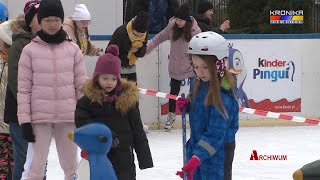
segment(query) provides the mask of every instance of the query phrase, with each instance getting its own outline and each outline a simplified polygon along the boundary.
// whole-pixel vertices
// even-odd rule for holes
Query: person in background
[[[182,80],[193,77],[194,75],[188,53],[187,55],[189,41],[190,41],[192,37],[201,32],[201,31],[195,19],[190,15],[189,5],[185,4],[180,6],[173,18],[171,18],[166,28],[163,30],[150,40],[148,41],[147,46],[147,51],[148,53],[157,46],[166,40],[170,40],[171,43],[169,59],[169,65],[168,67],[169,71],[169,75],[171,79],[170,84],[170,94],[177,95],[179,94]],[[169,113],[165,125],[165,129],[170,130],[173,126],[175,121],[176,113],[176,101],[169,99]]]
[[[24,139],[32,144],[33,155],[30,168],[27,179],[38,180],[42,180],[44,176],[45,168],[53,134],[55,139],[60,164],[66,180],[71,180],[77,176],[75,173],[77,166],[77,146],[67,138],[68,133],[75,129],[74,114],[77,100],[82,97],[81,89],[87,77],[84,57],[77,45],[68,39],[67,33],[63,30],[62,25],[64,18],[64,11],[60,0],[42,0],[40,4],[37,16],[41,29],[28,45],[24,47],[20,57],[18,69],[18,92],[17,96],[18,104],[18,119],[22,129],[22,135]]]
[[[126,24],[122,25],[116,29],[112,36],[111,40],[109,42],[108,46],[115,43],[119,48],[119,57],[121,60],[121,77],[131,81],[137,82],[136,66],[135,65],[138,59],[139,58],[144,56],[146,52],[147,34],[148,21],[149,17],[148,13],[142,11],[137,14],[137,16]]]
[[[189,111],[190,133],[190,138],[186,146],[186,150],[188,162],[183,166],[182,171],[178,171],[177,174],[183,179],[184,173],[188,173],[188,180],[200,180],[204,179],[217,180],[232,180],[232,166],[235,148],[235,141],[236,133],[239,128],[239,107],[236,95],[236,90],[234,80],[227,68],[227,61],[229,49],[225,38],[214,32],[210,31],[200,33],[191,40],[189,44],[188,52],[191,56],[193,68],[197,76],[194,80],[188,98],[178,98],[177,103],[178,110],[184,108]]]
[[[4,115],[5,97],[7,85],[8,67],[8,58],[10,46],[12,45],[12,33],[10,29],[10,23],[14,20],[6,21],[9,17],[0,15],[0,21],[3,21],[0,25],[0,179],[12,179],[12,169],[14,164],[13,153],[13,146],[11,137],[9,133],[9,128],[8,124],[4,122]],[[2,4],[0,4],[0,14],[2,14]]]
[[[148,31],[149,34],[156,34],[163,30],[166,26],[168,23],[169,19],[173,17],[175,12],[179,7],[179,2],[176,0],[134,0],[130,3],[132,3],[131,12],[132,13],[130,18],[128,19],[130,20],[141,11],[145,11],[149,14]]]
[[[12,31],[12,44],[9,51],[10,56],[8,58],[8,85],[6,91],[5,104],[4,117],[4,121],[9,124],[9,129],[10,135],[12,139],[13,145],[13,154],[15,163],[14,163],[12,179],[15,180],[19,180],[22,178],[22,174],[24,170],[24,165],[26,161],[26,158],[28,146],[28,142],[23,138],[22,133],[21,127],[18,122],[17,111],[17,84],[18,68],[18,64],[22,50],[27,44],[29,44],[35,33],[41,29],[37,19],[37,14],[39,6],[40,1],[36,0],[31,0],[26,3],[23,10],[25,15],[19,15],[15,20],[10,23],[10,28]]]
[[[227,33],[228,29],[230,29],[230,22],[229,20],[225,20],[220,26],[219,28],[214,28],[212,24],[214,22],[212,22],[214,18],[213,6],[212,2],[206,1],[200,1],[198,5],[197,12],[196,21],[197,19],[198,24],[201,29],[202,32],[209,31],[213,31],[218,33],[221,34]]]
[[[93,56],[99,56],[103,54],[103,49],[97,47],[90,41],[90,37],[88,27],[91,21],[91,15],[87,8],[84,4],[77,4],[75,8],[75,10],[73,16],[71,17],[66,18],[63,23],[63,28],[67,33],[72,41],[78,45],[84,55]]]

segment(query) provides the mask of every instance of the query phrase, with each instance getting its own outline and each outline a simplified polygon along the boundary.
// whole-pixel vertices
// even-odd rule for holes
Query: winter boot
[[[175,122],[175,120],[176,114],[171,112],[169,112],[166,123],[165,124],[165,129],[170,130],[171,130],[171,129],[173,126]]]

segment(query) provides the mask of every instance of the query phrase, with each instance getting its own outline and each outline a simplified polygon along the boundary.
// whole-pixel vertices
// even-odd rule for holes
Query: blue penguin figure
[[[246,79],[247,75],[247,70],[245,66],[244,65],[244,59],[241,53],[238,49],[233,48],[233,44],[229,44],[229,48],[228,65],[229,66],[228,69],[231,74],[235,77],[237,90],[238,100],[239,106],[243,106],[245,103],[245,107],[250,108],[250,104],[246,93],[245,92],[243,88],[243,85]]]
[[[105,124],[99,123],[90,123],[79,128],[69,133],[69,138],[75,142],[82,150],[88,152],[90,171],[90,180],[118,180],[112,164],[110,160],[108,159],[107,155],[112,145],[112,135],[111,131]]]

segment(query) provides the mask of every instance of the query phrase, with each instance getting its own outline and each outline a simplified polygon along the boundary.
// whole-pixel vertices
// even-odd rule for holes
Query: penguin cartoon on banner
[[[247,70],[244,64],[244,59],[241,53],[238,49],[233,48],[233,44],[230,44],[229,42],[229,47],[228,66],[229,66],[228,69],[231,74],[235,77],[238,94],[237,92],[238,98],[239,106],[250,108],[250,104],[247,95],[244,90],[243,87],[245,81],[247,76]]]

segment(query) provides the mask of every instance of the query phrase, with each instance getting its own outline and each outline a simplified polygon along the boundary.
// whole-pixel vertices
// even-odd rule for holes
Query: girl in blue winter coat
[[[239,107],[237,101],[233,78],[226,68],[228,49],[226,41],[221,35],[210,31],[201,33],[193,37],[189,44],[189,53],[191,56],[194,70],[197,76],[192,85],[191,92],[189,98],[179,98],[176,106],[180,109],[184,107],[189,109],[189,117],[191,132],[189,141],[187,143],[187,157],[189,160],[181,170],[176,173],[182,177],[184,173],[188,173],[188,180],[231,180],[232,165],[235,147],[235,135],[239,127],[238,120],[238,115]]]

